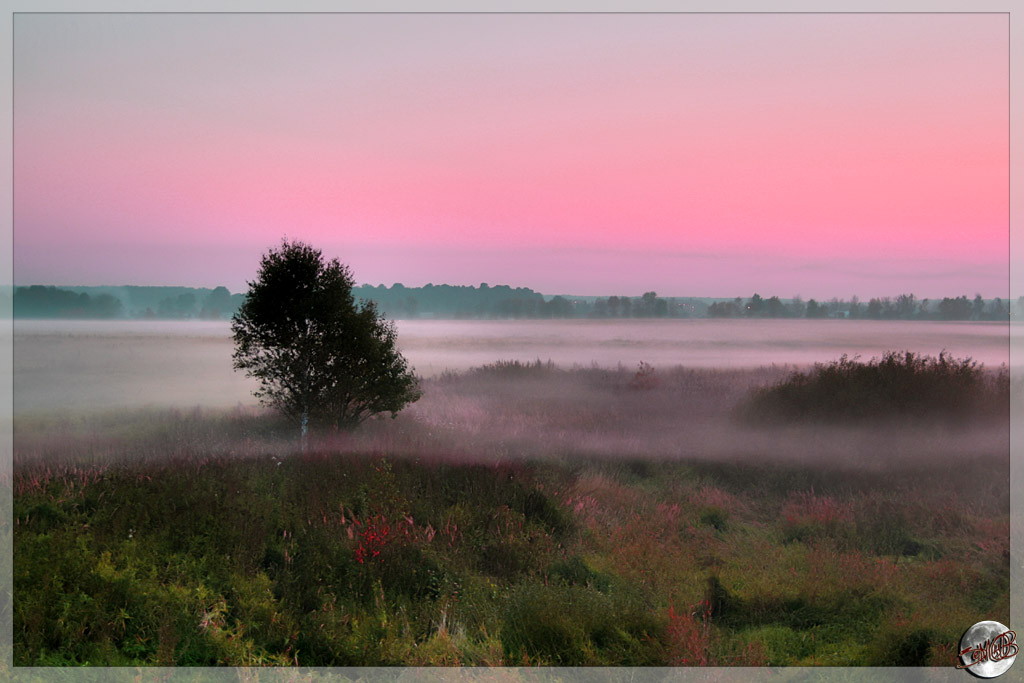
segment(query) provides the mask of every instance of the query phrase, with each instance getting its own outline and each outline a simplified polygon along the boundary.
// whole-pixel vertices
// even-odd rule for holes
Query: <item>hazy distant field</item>
[[[844,353],[870,358],[891,349],[909,349],[933,355],[944,349],[957,356],[970,356],[992,367],[1009,362],[1007,328],[1005,324],[823,320],[709,320],[431,321],[399,321],[399,345],[419,374],[427,377],[502,360],[550,360],[561,366],[635,367],[642,360],[657,367],[748,368],[774,364],[806,364],[831,361]],[[147,406],[226,407],[252,403],[252,383],[230,369],[232,347],[228,322],[158,322],[20,321],[15,322],[14,389],[16,413]]]

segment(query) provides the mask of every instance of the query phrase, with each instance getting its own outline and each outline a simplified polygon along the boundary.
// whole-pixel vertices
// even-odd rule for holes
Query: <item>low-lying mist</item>
[[[328,432],[311,435],[305,447],[310,451],[364,453],[468,462],[492,462],[516,459],[716,460],[734,462],[790,462],[836,469],[884,469],[1007,457],[1009,446],[1009,414],[985,415],[971,420],[921,419],[866,420],[855,424],[752,424],[739,418],[736,410],[756,389],[772,386],[794,372],[783,365],[739,370],[656,368],[642,364],[636,368],[564,367],[539,362],[533,363],[504,362],[423,380],[423,398],[395,417],[376,417],[354,432]],[[15,420],[15,451],[18,461],[62,459],[69,453],[93,462],[101,461],[204,458],[213,455],[288,457],[299,450],[298,430],[269,410],[239,406],[233,409],[149,410],[22,416]]]
[[[943,349],[957,357],[970,357],[994,368],[1009,362],[1008,328],[1005,324],[845,320],[696,320],[398,320],[399,347],[419,376],[436,378],[448,371],[462,372],[503,359],[524,362],[549,359],[562,368],[595,364],[613,369],[622,364],[631,370],[642,360],[661,370],[680,365],[690,368],[741,370],[773,365],[801,367],[834,360],[844,354],[872,358],[895,348],[936,355]],[[256,382],[232,370],[233,345],[228,321],[76,321],[16,320],[14,333],[14,413],[19,415],[144,408],[226,408],[251,404]]]
[[[874,420],[852,425],[816,424],[751,425],[740,419],[736,411],[752,390],[775,384],[789,375],[794,369],[777,366],[748,370],[717,370],[682,368],[655,369],[642,364],[638,369],[562,368],[540,363],[532,365],[498,364],[429,381],[422,401],[410,408],[406,417],[428,432],[430,442],[444,444],[444,450],[471,458],[473,453],[487,453],[492,457],[564,457],[585,456],[650,459],[769,459],[855,467],[885,467],[895,459],[921,461],[1007,452],[1009,440],[1008,420],[998,415],[957,423],[940,420]]]

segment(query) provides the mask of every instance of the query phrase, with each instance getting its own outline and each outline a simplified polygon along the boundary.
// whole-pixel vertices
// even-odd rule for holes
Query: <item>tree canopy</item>
[[[353,300],[352,290],[354,282],[350,270],[336,259],[325,261],[321,251],[300,241],[286,241],[262,257],[257,277],[249,285],[248,295],[231,322],[235,346],[234,367],[259,380],[261,386],[255,393],[262,403],[277,409],[305,426],[308,422],[351,429],[371,415],[388,412],[393,415],[420,396],[417,380],[397,348],[395,325],[380,316],[373,302]]]

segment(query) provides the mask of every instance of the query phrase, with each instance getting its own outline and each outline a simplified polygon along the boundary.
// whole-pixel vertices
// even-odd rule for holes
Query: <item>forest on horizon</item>
[[[1024,316],[1024,296],[1014,303],[1000,298],[985,299],[979,294],[972,299],[964,295],[939,299],[918,298],[913,294],[872,298],[865,302],[854,296],[850,300],[834,298],[828,300],[764,297],[755,292],[750,298],[664,297],[651,290],[640,296],[548,296],[526,287],[492,286],[432,285],[411,288],[398,283],[391,286],[360,285],[353,288],[353,297],[374,302],[383,315],[396,319],[493,319],[596,318],[600,319],[655,318],[826,318],[896,320],[999,321]],[[245,293],[232,293],[225,287],[208,288],[145,286],[115,286],[65,287],[36,285],[14,287],[12,315],[16,318],[55,319],[110,319],[217,320],[230,319],[245,299]],[[12,302],[2,293],[0,307],[7,308]]]

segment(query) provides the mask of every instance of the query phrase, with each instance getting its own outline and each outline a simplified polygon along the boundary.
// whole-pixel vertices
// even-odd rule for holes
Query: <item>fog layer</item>
[[[889,350],[908,349],[933,355],[944,349],[956,356],[970,356],[992,367],[1009,361],[1008,325],[992,323],[945,323],[888,321],[810,320],[449,321],[399,321],[399,346],[419,375],[432,378],[447,371],[462,371],[499,360],[550,360],[561,367],[590,366],[634,368],[641,360],[656,367],[747,368],[775,365],[803,365],[834,360],[844,353],[869,358]],[[14,414],[87,411],[147,407],[230,407],[253,404],[254,383],[231,369],[232,342],[227,322],[160,322],[20,321],[15,322],[14,383]]]

